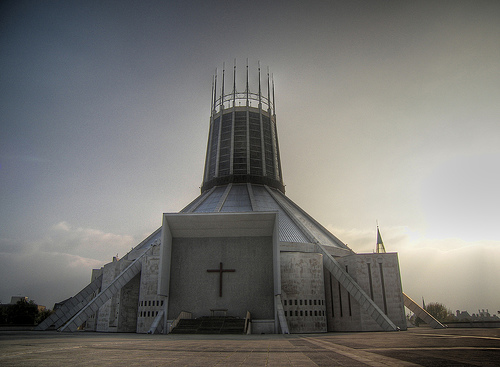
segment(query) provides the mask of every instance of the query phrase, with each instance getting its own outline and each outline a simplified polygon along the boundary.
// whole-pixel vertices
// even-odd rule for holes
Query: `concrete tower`
[[[285,195],[279,149],[274,98],[274,83],[268,70],[263,83],[260,65],[252,75],[247,62],[244,87],[237,90],[236,62],[229,82],[224,68],[213,76],[209,133],[201,194],[178,213],[164,213],[162,226],[120,259],[116,259],[92,273],[92,283],[71,299],[40,328],[54,327],[69,332],[84,324],[85,329],[113,332],[165,333],[183,330],[181,325],[191,325],[190,331],[209,330],[199,326],[213,315],[244,321],[244,332],[265,333],[390,330],[405,329],[406,325],[397,253],[357,254],[320,224]]]
[[[271,99],[270,76],[267,72],[267,97],[263,96],[261,82],[261,71],[259,65],[258,72],[258,93],[250,91],[248,64],[246,68],[246,86],[244,91],[236,92],[236,65],[234,65],[233,74],[233,87],[230,93],[225,94],[225,69],[222,70],[222,86],[219,95],[217,91],[217,75],[214,76],[213,84],[209,139],[208,140],[202,192],[217,186],[229,183],[252,183],[266,185],[277,189],[284,193],[284,188],[281,169],[274,103]]]

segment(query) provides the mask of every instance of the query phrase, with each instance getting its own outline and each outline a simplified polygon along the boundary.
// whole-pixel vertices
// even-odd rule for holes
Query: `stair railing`
[[[246,334],[250,334],[251,332],[251,315],[249,311],[247,311],[245,319],[244,332]]]

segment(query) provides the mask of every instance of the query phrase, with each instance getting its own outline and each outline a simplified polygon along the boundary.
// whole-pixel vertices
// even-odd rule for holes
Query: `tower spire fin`
[[[260,59],[258,62],[258,80],[259,94],[258,99],[259,97],[259,109],[261,105],[261,99],[262,95],[261,90],[261,72]]]
[[[224,95],[225,77],[225,62],[223,62],[222,79],[221,96],[221,108],[224,109]]]
[[[215,73],[212,77],[212,81],[211,92],[212,92],[211,97],[211,112],[213,111],[214,107],[214,89]]]
[[[268,106],[269,115],[271,112],[271,103],[270,86],[270,76],[269,65],[267,68],[267,96],[268,102],[267,100]]]
[[[216,67],[215,71],[214,80],[213,101],[213,110],[217,109],[216,108],[217,94],[217,78],[218,70]]]
[[[234,59],[233,76],[233,107],[234,107],[236,96],[236,58]]]
[[[273,113],[274,117],[276,115],[275,110],[275,90],[274,77],[272,74],[272,99]]]
[[[248,108],[249,104],[249,70],[248,57],[246,60],[246,105]]]
[[[378,221],[377,222],[377,238],[376,253],[386,253],[385,247],[382,240],[381,235],[379,230]]]

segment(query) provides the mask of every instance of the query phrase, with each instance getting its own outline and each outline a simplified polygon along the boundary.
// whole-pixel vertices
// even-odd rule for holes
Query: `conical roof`
[[[309,215],[279,190],[268,186],[250,183],[240,184],[230,184],[217,186],[203,193],[181,211],[183,213],[252,212],[252,211],[261,212],[278,211],[278,217],[279,241],[290,245],[295,244],[293,248],[300,251],[308,244],[320,243],[330,250],[332,255],[342,256],[352,254],[352,250]]]

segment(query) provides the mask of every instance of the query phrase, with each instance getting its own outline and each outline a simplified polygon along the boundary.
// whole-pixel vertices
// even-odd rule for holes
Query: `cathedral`
[[[224,68],[212,78],[210,125],[201,193],[178,213],[164,213],[161,226],[124,256],[92,271],[91,282],[77,294],[63,303],[51,317],[38,326],[39,330],[54,328],[62,331],[89,330],[103,332],[167,333],[184,332],[230,332],[262,334],[277,333],[312,333],[342,331],[389,331],[406,329],[405,304],[411,301],[403,294],[397,253],[378,252],[358,255],[285,195],[280,156],[274,98],[274,82],[268,73],[262,77],[260,67],[252,74],[255,86],[250,86],[248,65],[246,66],[246,86],[237,91],[236,65],[231,76]]]

